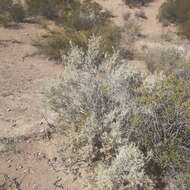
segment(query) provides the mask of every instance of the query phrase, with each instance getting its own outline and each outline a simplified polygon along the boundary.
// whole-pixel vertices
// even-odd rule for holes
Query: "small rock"
[[[10,126],[14,128],[15,127],[16,127],[17,124],[15,123]]]
[[[10,159],[6,162],[9,163],[14,162],[12,161],[14,160]]]
[[[24,166],[20,165],[19,164],[18,169],[22,169],[23,167]]]

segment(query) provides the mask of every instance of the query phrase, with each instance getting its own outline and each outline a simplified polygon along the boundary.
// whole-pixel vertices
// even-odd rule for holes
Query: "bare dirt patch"
[[[37,52],[35,48],[31,45],[33,39],[44,32],[44,31],[38,27],[40,26],[24,24],[21,29],[16,30],[12,29],[8,29],[0,28],[0,98],[0,128],[1,132],[0,137],[12,137],[21,135],[25,135],[35,132],[33,131],[39,132],[43,127],[42,116],[43,110],[42,99],[44,92],[43,88],[46,84],[44,83],[49,79],[57,75],[60,71],[59,66],[50,61],[35,54]]]

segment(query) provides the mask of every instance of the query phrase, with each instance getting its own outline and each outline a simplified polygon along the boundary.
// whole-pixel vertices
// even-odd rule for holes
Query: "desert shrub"
[[[136,151],[134,146],[125,147],[126,149],[126,155],[122,155],[123,150],[118,154],[120,147],[126,145],[129,134],[125,134],[127,130],[123,130],[124,126],[128,121],[125,121],[126,116],[130,115],[130,108],[133,104],[135,98],[138,93],[138,88],[142,85],[139,74],[131,73],[121,65],[117,51],[111,57],[103,53],[100,48],[101,43],[101,38],[93,37],[89,41],[86,52],[77,46],[72,46],[68,54],[63,56],[63,62],[66,66],[63,78],[58,84],[51,88],[49,96],[49,102],[52,109],[58,114],[58,123],[59,129],[65,133],[68,140],[60,151],[65,165],[71,172],[78,170],[84,166],[97,169],[99,163],[104,163],[105,166],[110,168],[110,176],[117,173],[116,169],[120,167],[117,163],[122,156],[128,156],[127,151],[129,149]],[[146,175],[143,171],[143,165],[139,164],[139,168],[133,174],[137,176],[135,179],[137,180],[134,185],[134,190],[138,184],[139,185],[143,186],[140,181]],[[130,171],[129,175],[125,174],[126,175],[120,185],[121,189],[128,177],[132,176],[132,160],[128,170]],[[138,156],[143,156],[143,152],[141,155],[137,149],[137,163],[139,158],[142,161]],[[129,153],[129,159],[132,159],[132,152],[131,155]],[[119,178],[122,180],[122,170]],[[133,182],[132,180],[130,185],[133,186]],[[137,179],[138,176],[142,178]],[[114,180],[112,177],[112,184]],[[67,142],[71,145],[68,146]]]
[[[138,73],[131,73],[124,63],[120,61],[118,52],[114,52],[111,56],[101,51],[101,38],[93,36],[88,41],[86,52],[81,48],[71,44],[71,48],[66,55],[63,54],[62,59],[65,69],[62,79],[53,85],[48,95],[49,102],[51,109],[57,113],[57,126],[59,131],[63,133],[64,137],[67,139],[60,150],[60,155],[67,170],[75,175],[81,175],[82,168],[95,173],[90,176],[87,185],[87,190],[92,185],[94,189],[102,188],[115,190],[116,189],[138,189],[140,185],[145,189],[152,189],[152,184],[150,178],[159,183],[161,178],[173,170],[181,173],[185,175],[186,164],[189,158],[189,137],[190,133],[189,128],[189,96],[190,85],[189,81],[178,76],[173,75],[162,81],[152,88],[144,88],[142,78]],[[146,159],[150,153],[152,151],[152,159]]]
[[[44,39],[43,37],[34,41],[34,45],[38,48],[40,53],[47,55],[50,59],[53,59],[59,62],[61,61],[61,56],[64,51],[66,54],[70,47],[71,42],[76,45],[84,49],[85,50],[87,46],[88,38],[93,35],[102,35],[102,38],[103,42],[101,46],[102,51],[106,51],[109,53],[113,53],[114,48],[118,47],[119,46],[120,38],[120,29],[117,27],[113,25],[109,25],[107,26],[102,26],[98,28],[96,27],[86,31],[85,30],[79,31],[76,30],[72,28],[64,28],[60,27],[58,30],[56,29],[52,31],[49,31],[47,35],[46,35]]]
[[[152,1],[154,0],[124,0],[125,4],[129,6],[137,6],[141,5],[142,6],[146,5],[146,4],[151,2]]]
[[[102,9],[100,5],[90,0],[86,0],[81,3],[79,0],[69,0],[71,1],[63,0],[53,0],[55,1],[47,0],[26,0],[27,10],[29,15],[36,16],[43,16],[49,19],[54,20],[59,24],[62,25],[69,27],[74,28],[77,30],[83,30],[99,24],[105,23],[107,20],[108,22],[107,18],[111,16],[109,12],[107,11],[102,11]]]
[[[10,13],[13,20],[13,21],[18,22],[22,22],[24,20],[25,16],[25,11],[22,5],[18,3],[14,4],[13,5],[10,11],[12,12]]]
[[[61,0],[52,0],[54,1],[48,0],[26,0],[26,3],[28,14],[34,16],[43,16],[49,18],[47,19],[52,19],[58,16],[59,10],[61,10],[62,6],[63,3],[67,1]]]
[[[186,169],[186,171],[185,176],[183,180],[184,180],[187,187],[190,187],[190,165],[188,162]]]
[[[175,69],[174,72],[175,73],[177,77],[182,78],[180,79],[190,80],[190,66],[188,62],[186,62],[183,64],[178,65]]]
[[[63,51],[67,52],[70,42],[80,47],[86,48],[87,39],[93,34],[97,35],[101,35],[104,42],[102,46],[102,50],[110,51],[108,52],[113,53],[113,47],[119,46],[120,36],[120,29],[112,23],[110,19],[112,15],[108,11],[104,11],[100,5],[91,1],[87,0],[81,3],[78,1],[73,1],[69,2],[64,0],[63,6],[58,16],[54,18],[56,25],[61,29],[58,31],[54,30],[49,32],[45,39],[38,40],[37,44],[41,52],[46,54],[51,58],[59,60],[61,59],[61,52]]]
[[[139,114],[135,114],[133,119],[140,130],[136,130],[138,131],[132,137],[136,139],[142,145],[144,149],[153,150],[156,162],[164,169],[180,169],[184,170],[185,165],[188,160],[189,153],[189,137],[190,133],[189,128],[189,110],[190,106],[189,101],[189,95],[190,85],[189,80],[180,79],[173,75],[164,81],[159,85],[150,93],[150,92],[145,96],[140,97],[141,101],[140,105],[143,110],[140,109]],[[141,106],[143,101],[145,103],[145,107]]]
[[[3,190],[9,190],[16,189],[14,190],[20,189],[21,183],[17,178],[13,178],[9,176],[6,174],[1,174],[1,178],[2,184],[1,182],[0,189]]]
[[[184,55],[185,54],[183,48],[175,47],[164,47],[160,46],[162,47],[156,47],[148,49],[147,50],[145,53],[144,57],[145,63],[146,63],[149,70],[150,71],[153,73],[156,71],[163,71],[166,73],[170,73],[176,69],[178,67],[180,67],[185,64]]]
[[[122,37],[123,35],[120,48],[121,46],[121,55],[124,55],[122,56],[129,59],[133,59],[135,56],[135,43],[138,39],[141,33],[141,27],[137,20],[129,18],[125,23],[123,30]]]
[[[118,153],[114,159],[113,160],[110,166],[105,167],[107,166],[100,165],[97,170],[97,176],[94,180],[94,183],[91,189],[106,190],[113,190],[117,189],[122,190],[126,189],[127,190],[139,190],[137,189],[142,188],[148,190],[154,189],[153,188],[153,183],[146,174],[145,170],[145,166],[148,161],[149,161],[150,157],[150,155],[146,157],[144,155],[134,144],[129,144],[120,148]]]
[[[57,21],[58,24],[65,26],[65,25],[69,27],[74,28],[77,30],[88,30],[92,28],[101,26],[105,24],[108,25],[109,22],[110,24],[110,17],[112,16],[110,12],[106,10],[103,10],[101,6],[97,3],[94,2],[90,0],[86,0],[81,3],[78,2],[78,4],[70,3],[70,9],[64,9],[62,14],[60,14],[60,18]]]
[[[160,21],[164,22],[165,20],[170,22],[175,23],[178,25],[179,29],[179,33],[180,33],[188,38],[190,38],[190,29],[189,25],[190,21],[190,14],[189,16],[190,8],[190,2],[186,0],[168,0],[161,6],[160,11],[159,17]]]
[[[38,39],[34,41],[34,45],[39,48],[39,53],[45,54],[46,55],[52,59],[53,59],[59,62],[61,61],[61,59],[63,51],[65,51],[65,53],[69,50],[71,41],[72,41],[72,43],[84,48],[86,48],[87,40],[86,34],[83,34],[85,33],[78,31],[80,32],[70,29],[68,30],[49,31],[48,36],[47,35],[44,39],[42,38]]]
[[[13,21],[16,22],[22,22],[25,17],[25,11],[21,3],[17,2],[16,4],[13,0],[2,0],[0,3],[0,23],[4,25],[4,26],[9,25],[7,24]]]
[[[12,3],[12,0],[1,0],[0,3],[0,10],[3,11],[8,11],[12,5],[13,1]]]
[[[2,14],[4,15],[0,15],[0,25],[7,26],[9,25],[7,24],[11,22],[11,20],[10,15],[6,13]]]

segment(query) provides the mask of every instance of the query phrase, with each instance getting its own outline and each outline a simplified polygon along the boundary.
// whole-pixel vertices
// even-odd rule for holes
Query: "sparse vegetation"
[[[163,71],[168,74],[169,73],[170,73],[179,67],[181,67],[186,64],[185,63],[184,54],[185,54],[184,49],[176,46],[170,47],[165,47],[161,46],[159,47],[149,48],[144,54],[144,59],[146,63],[149,70],[153,73],[156,71]]]
[[[83,48],[87,46],[87,39],[93,34],[97,35],[101,35],[104,42],[102,46],[102,50],[107,50],[105,51],[113,52],[113,48],[119,46],[120,36],[120,29],[111,22],[111,14],[107,11],[103,10],[101,6],[94,2],[86,0],[81,3],[78,1],[73,1],[69,2],[65,1],[59,1],[56,3],[61,3],[61,7],[51,1],[51,7],[57,7],[61,10],[55,12],[60,14],[58,15],[54,15],[52,14],[51,18],[45,13],[42,15],[54,20],[56,25],[60,29],[56,29],[49,32],[45,39],[37,40],[37,43],[35,43],[39,48],[41,52],[56,60],[60,61],[62,51],[67,52],[69,44],[71,42]],[[43,13],[43,11],[40,11],[40,6],[47,10],[47,8],[41,5],[40,1],[28,0],[28,7],[31,7],[31,12],[34,14]],[[32,5],[29,3],[34,3]],[[39,9],[35,8],[38,7]]]
[[[17,1],[17,3],[12,0],[1,0],[0,3],[0,24],[4,24],[2,25],[6,26],[10,23],[8,22],[22,22],[25,17],[25,11],[23,7],[20,2],[19,4]]]
[[[151,2],[152,1],[154,0],[125,0],[123,1],[127,4],[126,5],[134,7],[132,6],[145,6],[146,4]]]
[[[14,110],[11,106],[14,100],[14,95],[6,89],[1,100],[2,102],[6,99],[10,101],[0,118],[6,126],[12,127],[3,131],[0,146],[0,153],[9,155],[11,159],[3,158],[3,163],[8,162],[8,172],[16,168],[16,173],[24,173],[23,178],[13,178],[14,175],[0,175],[0,189],[19,189],[23,186],[22,181],[28,174],[32,174],[34,170],[26,169],[37,160],[41,164],[45,159],[45,171],[51,167],[50,173],[55,173],[54,187],[64,189],[65,185],[59,175],[69,174],[77,184],[77,189],[92,190],[156,190],[171,189],[190,190],[190,68],[186,54],[187,45],[180,40],[173,43],[175,37],[168,33],[156,36],[161,42],[154,42],[154,36],[141,34],[141,25],[137,22],[147,18],[145,22],[150,20],[145,7],[141,10],[131,9],[131,13],[127,12],[124,17],[125,23],[123,30],[113,24],[111,12],[105,10],[98,4],[90,0],[26,0],[23,6],[19,1],[9,0],[0,0],[0,22],[3,26],[7,26],[11,23],[18,23],[32,19],[40,19],[38,26],[47,31],[38,39],[33,40],[34,44],[38,48],[40,53],[47,55],[51,59],[55,60],[60,64],[51,68],[62,68],[62,76],[46,83],[48,89],[46,102],[51,110],[46,110],[51,116],[35,117],[39,120],[34,124],[29,123],[26,128],[28,135],[18,135],[25,121],[30,122],[31,117],[21,118],[21,114],[25,112],[30,116],[29,108],[33,103],[40,104],[34,106],[34,111],[40,115],[41,110],[40,103],[42,95],[36,83],[40,84],[47,80],[55,77],[55,73],[43,67],[49,60],[45,60],[44,65],[41,57],[39,63],[40,67],[36,68],[32,61],[27,64],[20,64],[20,56],[18,60],[18,68],[9,60],[2,60],[5,65],[1,71],[4,84],[4,75],[12,76],[8,72],[15,69],[11,83],[20,70],[27,75],[15,82],[15,87],[23,79],[30,83],[30,88],[22,82],[22,88],[15,89],[18,95],[17,99],[19,103]],[[161,21],[166,20],[179,26],[179,33],[189,38],[189,2],[182,0],[168,0],[161,8],[159,17]],[[26,52],[30,50],[28,42],[31,38],[27,29],[23,40],[6,39],[1,41],[0,45],[9,53],[9,46],[26,48]],[[153,0],[125,0],[126,4],[133,7],[146,5]],[[48,149],[47,153],[36,152],[35,145],[49,146],[55,140],[53,151]],[[132,66],[138,62],[143,63],[143,72],[138,72]],[[30,89],[34,90],[29,96],[40,96],[34,101],[30,101],[28,94]],[[24,151],[23,165],[13,164],[22,157]],[[29,147],[32,140],[32,152],[24,152],[25,147]],[[14,131],[14,135],[10,134],[8,138],[3,138],[3,134]],[[29,127],[40,125],[40,132]],[[37,24],[30,24],[32,31],[36,29]],[[32,188],[44,189],[39,186],[32,184]],[[11,158],[11,153],[17,154],[15,160]],[[14,35],[10,34],[11,38],[18,36],[14,29]],[[23,56],[23,62],[26,61],[28,54]],[[27,105],[20,103],[27,98]],[[32,77],[36,73],[37,83]],[[21,89],[27,93],[21,95]],[[0,28],[5,32],[10,29]],[[38,152],[44,148],[37,147]],[[39,76],[44,69],[43,77]],[[27,73],[30,69],[34,69],[31,73]],[[63,171],[57,172],[58,168]],[[20,114],[16,115],[19,109]],[[28,40],[25,44],[25,38]],[[48,78],[50,74],[52,78]]]
[[[186,173],[186,165],[190,154],[189,145],[189,137],[190,133],[189,126],[189,94],[190,84],[188,80],[172,75],[159,83],[154,87],[150,89],[144,87],[141,76],[136,73],[128,73],[124,66],[120,61],[117,52],[111,57],[106,57],[100,50],[100,38],[93,37],[89,41],[86,53],[78,47],[73,46],[66,56],[63,56],[63,63],[66,65],[64,77],[56,86],[53,86],[49,95],[51,107],[54,111],[58,113],[58,124],[68,137],[68,141],[72,146],[63,145],[63,159],[67,168],[72,172],[74,167],[80,173],[83,164],[92,171],[96,170],[96,175],[89,180],[90,185],[101,184],[99,189],[138,189],[139,185],[146,189],[152,189],[154,182],[156,186],[161,185],[160,177],[168,175],[169,170],[180,171],[185,177]],[[129,151],[125,152],[128,148],[137,151],[139,156],[134,157],[129,168],[129,161],[125,163],[123,159],[126,161],[130,155]],[[147,162],[140,161],[140,169],[135,163],[135,159],[142,159]],[[136,171],[131,179],[130,176],[132,171]],[[145,158],[152,153],[150,160]],[[135,144],[136,147],[129,145],[128,143]],[[133,164],[137,170],[133,169]],[[138,178],[139,182],[134,180]],[[130,177],[131,181],[127,181]]]
[[[188,38],[190,38],[190,14],[189,16],[190,8],[190,1],[186,0],[168,0],[161,6],[160,10],[159,19],[163,22],[168,21],[168,22],[177,24],[179,31],[180,34],[187,37]]]
[[[129,18],[129,19],[125,21],[124,30],[122,34],[122,39],[120,47],[121,47],[121,53],[123,56],[124,57],[128,59],[133,59],[135,56],[135,43],[138,39],[141,33],[141,27],[139,23],[136,19]]]

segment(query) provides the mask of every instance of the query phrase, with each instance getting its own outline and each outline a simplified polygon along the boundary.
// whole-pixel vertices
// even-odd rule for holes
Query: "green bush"
[[[174,75],[173,75],[164,80],[163,82],[150,92],[150,91],[144,95],[140,96],[140,102],[139,107],[141,107],[139,113],[135,114],[132,119],[135,126],[137,132],[132,137],[133,140],[137,141],[144,150],[153,150],[154,158],[157,163],[163,170],[167,170],[173,168],[180,170],[184,170],[187,162],[189,158],[189,147],[190,127],[189,123],[190,111],[190,81],[185,79],[181,79]]]
[[[168,21],[172,23],[176,23],[179,28],[179,32],[180,34],[185,36],[190,39],[190,1],[186,0],[167,0],[161,7],[160,9],[159,18],[161,22]]]

